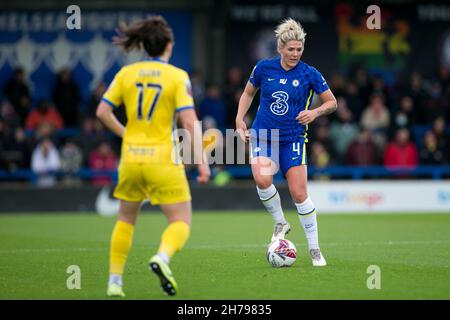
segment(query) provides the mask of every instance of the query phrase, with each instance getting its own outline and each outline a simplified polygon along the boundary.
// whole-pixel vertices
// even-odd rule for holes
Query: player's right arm
[[[179,117],[182,127],[188,130],[191,139],[191,143],[194,149],[194,160],[198,167],[199,175],[196,180],[200,183],[208,183],[211,173],[206,157],[203,151],[203,138],[201,126],[194,109],[190,108],[179,111]]]
[[[206,157],[203,151],[203,135],[201,126],[194,109],[194,101],[193,101],[191,85],[189,78],[186,72],[182,72],[176,85],[175,102],[175,108],[182,126],[184,128],[188,130],[194,151],[194,161],[198,166],[199,175],[196,180],[200,183],[208,183],[211,173]]]
[[[250,107],[254,97],[257,93],[258,89],[261,85],[262,74],[263,70],[262,65],[264,60],[259,62],[253,69],[243,93],[239,101],[238,110],[236,118],[236,130],[243,141],[245,142],[248,140],[248,136],[247,127],[244,121],[244,118],[248,111]]]
[[[247,131],[247,127],[244,121],[244,118],[248,111],[250,107],[254,97],[259,89],[250,82],[247,82],[247,84],[242,95],[239,101],[238,111],[236,118],[236,130],[240,136],[243,141],[247,141],[248,139]]]

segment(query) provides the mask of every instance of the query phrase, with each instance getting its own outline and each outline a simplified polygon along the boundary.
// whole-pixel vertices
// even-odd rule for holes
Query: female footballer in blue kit
[[[306,146],[308,125],[320,116],[330,114],[337,109],[337,102],[322,75],[313,67],[300,60],[304,49],[306,35],[300,23],[289,18],[276,27],[277,50],[281,57],[259,61],[255,67],[240,99],[236,120],[236,130],[244,141],[250,140],[251,162],[252,171],[260,199],[273,218],[275,223],[272,240],[284,238],[291,228],[284,216],[279,195],[273,183],[274,170],[268,172],[267,167],[280,168],[287,180],[290,193],[295,205],[308,242],[308,246],[313,266],[325,266],[326,262],[319,248],[316,208],[307,192],[307,167]],[[260,105],[249,134],[244,118],[258,89],[260,89]],[[309,109],[314,92],[320,97],[321,105],[313,110]]]

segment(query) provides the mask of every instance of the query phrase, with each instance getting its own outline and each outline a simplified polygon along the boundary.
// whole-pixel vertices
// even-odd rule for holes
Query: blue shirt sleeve
[[[314,68],[315,67],[310,67],[310,86],[316,94],[320,94],[329,89],[329,87],[326,81],[319,71]]]
[[[253,70],[250,76],[249,81],[255,87],[260,87],[261,83],[262,75],[262,61],[261,61],[256,64],[256,65],[253,69]]]

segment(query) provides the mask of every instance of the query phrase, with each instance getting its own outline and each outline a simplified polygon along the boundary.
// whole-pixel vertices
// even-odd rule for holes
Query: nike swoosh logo
[[[108,187],[103,187],[100,191],[96,199],[95,205],[97,213],[103,216],[112,216],[118,214],[119,210],[119,200],[113,199],[110,196],[110,188]]]
[[[272,81],[276,79],[271,78],[268,78],[268,81]]]
[[[293,157],[292,160],[295,160],[301,157],[299,156],[295,157]]]

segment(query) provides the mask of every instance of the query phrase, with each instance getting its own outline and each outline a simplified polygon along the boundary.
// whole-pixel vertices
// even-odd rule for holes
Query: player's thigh
[[[295,203],[299,203],[304,202],[308,196],[307,189],[307,165],[300,165],[298,166],[294,166],[288,169],[286,173],[286,178],[291,196]]]
[[[143,172],[148,197],[153,205],[160,205],[173,204],[191,201],[191,195],[185,171],[184,166],[180,165],[166,164],[168,165],[150,165],[146,166]]]
[[[251,137],[249,145],[250,155],[250,162],[253,176],[256,183],[259,188],[267,188],[272,184],[273,180],[273,175],[277,173],[279,167],[276,161],[279,157],[279,149],[277,143],[273,144],[271,141],[260,139],[257,137]]]

